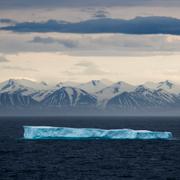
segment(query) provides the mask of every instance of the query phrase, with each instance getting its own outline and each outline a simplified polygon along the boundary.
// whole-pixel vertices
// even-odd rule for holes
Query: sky
[[[0,81],[4,81],[10,78],[18,79],[23,78],[38,81],[45,81],[50,83],[54,83],[66,81],[85,82],[92,80],[108,79],[114,82],[119,81],[126,81],[133,84],[137,84],[149,81],[158,81],[170,80],[180,83],[180,0],[174,0],[90,0],[33,0],[29,1],[19,0],[0,0]]]

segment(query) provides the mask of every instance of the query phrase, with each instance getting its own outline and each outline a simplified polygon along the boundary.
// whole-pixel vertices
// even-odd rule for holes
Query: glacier
[[[171,132],[162,132],[143,130],[122,129],[115,129],[107,130],[103,129],[87,128],[73,128],[61,127],[41,126],[24,126],[24,139],[36,140],[37,139],[117,139],[121,140],[126,139],[139,139],[143,140],[160,139],[169,140],[173,138],[173,136]]]

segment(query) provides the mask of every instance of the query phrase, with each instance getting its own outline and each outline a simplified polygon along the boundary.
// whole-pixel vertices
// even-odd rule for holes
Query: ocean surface
[[[126,180],[144,180],[148,179],[155,180],[180,180],[180,118],[176,117],[10,117],[0,117],[0,180],[51,180]],[[32,141],[23,139],[23,125],[42,125],[64,127],[93,128],[114,129],[129,128],[137,130],[171,131],[176,140],[90,140],[42,140]]]

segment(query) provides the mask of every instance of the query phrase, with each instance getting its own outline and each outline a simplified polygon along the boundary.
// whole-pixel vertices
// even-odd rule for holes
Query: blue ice
[[[172,139],[173,136],[171,132],[160,132],[144,130],[121,129],[115,129],[109,130],[90,128],[72,128],[60,127],[40,126],[24,126],[24,138],[27,139],[33,139],[31,140],[40,139],[140,139],[144,140],[151,139],[163,139],[167,140]]]

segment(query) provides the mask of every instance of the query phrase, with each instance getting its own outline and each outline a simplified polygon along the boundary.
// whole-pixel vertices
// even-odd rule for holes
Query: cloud
[[[20,0],[1,0],[0,3],[0,8],[3,9],[27,8],[37,8],[41,7],[46,8],[50,8],[55,7],[53,8],[62,7],[86,7],[91,6],[98,7],[121,6],[159,6],[163,7],[164,6],[168,7],[171,6],[175,6],[180,5],[179,0],[50,0],[52,1],[46,0],[32,0],[28,1]]]
[[[103,33],[95,34],[81,34],[59,33],[22,33],[24,34],[8,32],[3,31],[5,32],[0,33],[0,49],[2,54],[13,54],[27,52],[50,52],[54,53],[56,52],[73,56],[147,56],[164,55],[179,54],[180,50],[180,36],[168,35],[137,35],[113,34],[101,34]]]
[[[111,74],[110,72],[102,69],[97,65],[96,64],[92,62],[86,61],[87,62],[82,62],[75,64],[75,65],[70,72],[69,70],[68,70],[63,73],[67,75],[69,76],[72,76],[74,78],[77,76],[102,76],[106,75]]]
[[[109,72],[101,69],[99,66],[91,62],[82,62],[75,64],[75,69],[71,71],[66,71],[65,73],[71,76],[81,75],[92,76],[101,75],[105,75],[109,74]],[[80,67],[80,69],[77,68]]]
[[[77,47],[78,44],[76,44],[78,43],[72,40],[64,39],[57,39],[50,37],[41,37],[37,36],[35,37],[34,37],[32,41],[29,42],[33,43],[37,43],[50,44],[57,43],[62,45],[67,48],[73,48]]]
[[[93,17],[98,18],[106,18],[110,15],[109,14],[107,11],[103,10],[99,10],[97,11],[96,11],[94,15],[93,16]]]
[[[3,56],[0,56],[0,63],[4,63],[9,62],[9,60]]]
[[[42,37],[40,41],[33,41],[35,47],[35,44],[48,44],[53,45],[51,49],[55,48],[57,42],[61,42],[65,43],[67,41],[68,44],[74,44],[73,48],[69,49],[69,45],[61,48],[59,46],[59,50],[67,54],[81,56],[96,56],[101,55],[105,56],[107,55],[114,56],[112,55],[129,56],[142,56],[165,54],[167,55],[173,53],[179,53],[180,49],[180,40],[179,36],[165,35],[144,35],[140,36],[136,35],[109,34],[97,34],[79,35],[81,34],[75,35],[67,35],[67,37],[63,34],[62,36],[56,37]]]
[[[5,18],[1,18],[0,21],[0,23],[4,23],[11,24],[18,22],[16,21],[11,19]]]
[[[137,17],[133,19],[128,20],[122,19],[102,18],[98,19],[93,19],[74,23],[62,21],[51,20],[44,22],[28,22],[18,23],[14,26],[10,26],[2,27],[1,30],[4,30],[16,32],[40,32],[42,33],[47,32],[51,32],[74,33],[84,33],[88,34],[95,33],[112,33],[135,34],[139,35],[148,34],[165,34],[180,35],[180,19],[173,18],[169,17],[151,16],[147,17]]]
[[[3,66],[3,69],[10,70],[24,71],[38,72],[37,71],[37,70],[30,68],[26,68],[18,66]]]
[[[17,21],[16,21],[12,19],[4,18],[0,18],[0,27],[4,27],[9,26],[16,25]]]
[[[176,69],[169,69],[164,71],[161,73],[167,76],[175,76],[179,77],[180,73],[180,70]],[[162,72],[157,72],[160,73]]]

